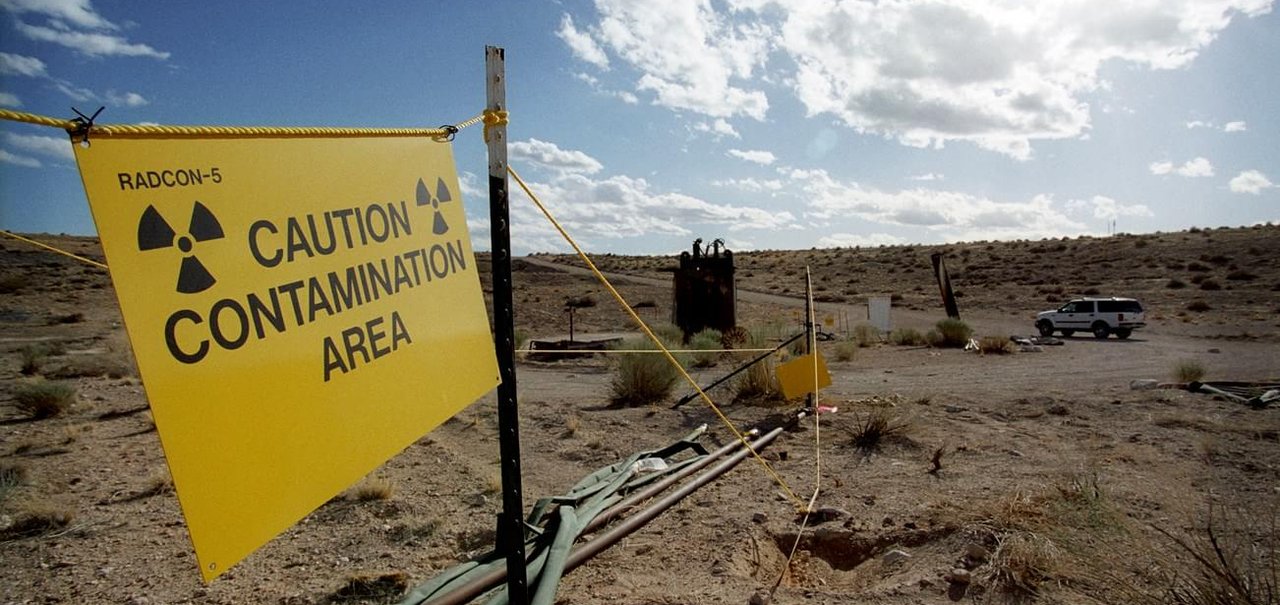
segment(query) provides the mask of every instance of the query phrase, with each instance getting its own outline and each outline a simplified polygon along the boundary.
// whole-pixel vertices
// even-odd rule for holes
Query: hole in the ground
[[[844,571],[853,569],[895,547],[918,547],[947,537],[956,530],[952,526],[936,526],[919,529],[897,529],[875,533],[839,527],[820,527],[807,529],[801,534],[795,530],[788,530],[771,534],[775,545],[784,557],[790,552],[799,533],[800,537],[799,550],[808,551],[813,557],[820,558],[834,569]]]

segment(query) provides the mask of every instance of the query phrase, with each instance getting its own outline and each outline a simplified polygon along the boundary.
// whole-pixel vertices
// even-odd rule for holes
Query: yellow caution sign
[[[776,368],[776,373],[780,387],[785,398],[790,399],[800,397],[831,385],[832,381],[824,359],[819,352],[817,356],[817,387],[814,386],[814,354],[804,355],[780,365]]]
[[[100,139],[74,149],[145,388],[205,581],[213,578],[495,386],[499,376],[450,145],[423,138]]]

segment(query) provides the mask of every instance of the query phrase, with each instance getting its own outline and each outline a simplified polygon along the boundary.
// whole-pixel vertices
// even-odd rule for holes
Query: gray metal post
[[[528,605],[528,595],[525,562],[524,527],[520,461],[519,426],[514,349],[514,312],[512,296],[507,167],[507,132],[504,124],[487,125],[488,140],[491,244],[495,345],[501,380],[498,391],[500,462],[503,491],[503,510],[498,519],[496,546],[506,557],[509,604],[514,605]],[[491,111],[506,111],[504,50],[498,47],[485,46],[487,109]]]

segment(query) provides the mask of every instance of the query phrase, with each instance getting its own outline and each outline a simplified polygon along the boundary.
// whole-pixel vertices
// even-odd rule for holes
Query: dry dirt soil
[[[558,603],[917,603],[984,602],[1165,603],[1206,569],[1194,559],[1211,533],[1223,547],[1225,566],[1257,581],[1275,580],[1277,506],[1280,502],[1280,408],[1259,409],[1178,389],[1132,390],[1133,379],[1174,380],[1174,366],[1191,361],[1206,369],[1206,380],[1262,381],[1280,379],[1280,227],[1265,225],[1138,236],[858,249],[737,253],[740,324],[774,339],[799,330],[805,266],[810,267],[825,329],[847,339],[864,317],[867,294],[894,295],[893,325],[928,330],[942,315],[928,260],[932,251],[946,252],[965,319],[981,336],[1031,335],[1033,314],[1081,294],[1135,296],[1147,306],[1149,326],[1126,341],[1076,336],[1043,351],[996,355],[884,343],[821,343],[834,380],[819,402],[839,409],[782,435],[763,456],[792,490],[828,511],[801,528],[795,507],[757,461],[748,460],[566,577]],[[393,593],[361,599],[341,591],[351,577],[403,573],[411,586],[488,547],[499,505],[495,400],[491,393],[386,463],[364,482],[369,498],[352,491],[329,502],[208,586],[202,584],[106,271],[7,238],[0,242],[0,603],[306,603],[395,601]],[[560,493],[598,467],[669,442],[707,422],[707,445],[727,444],[731,434],[711,410],[697,401],[673,411],[668,404],[688,391],[680,385],[663,403],[626,409],[609,406],[616,361],[600,358],[519,363],[525,503]],[[634,332],[629,320],[574,258],[540,255],[515,261],[517,328],[524,338],[558,338],[569,332],[564,302],[589,296],[598,304],[575,313],[578,334]],[[672,257],[597,256],[630,303],[649,302],[640,314],[654,324],[670,316]],[[731,387],[710,393],[737,428],[767,425],[800,408],[800,402],[736,401]],[[40,380],[74,388],[73,404],[60,415],[35,420],[20,410],[15,394]],[[101,261],[96,239],[45,235],[36,238]],[[736,359],[726,355],[694,375],[705,383],[733,369]],[[876,419],[892,428],[878,443],[867,443],[865,426]],[[768,599],[763,596],[778,582],[797,537],[800,541],[789,571]]]

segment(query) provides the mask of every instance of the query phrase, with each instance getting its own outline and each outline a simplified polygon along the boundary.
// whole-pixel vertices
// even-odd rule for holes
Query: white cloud
[[[566,173],[580,173],[593,174],[600,171],[603,167],[600,162],[581,151],[561,149],[553,143],[532,138],[527,141],[518,141],[510,143],[509,149],[512,159],[518,162],[523,161],[556,171]]]
[[[663,2],[638,3],[627,0],[596,0],[596,7],[600,14],[599,22],[585,32],[599,48],[609,51],[641,72],[636,84],[637,91],[653,93],[655,104],[677,110],[687,110],[712,117],[745,116],[763,120],[769,104],[764,92],[743,87],[763,67],[772,33],[763,25],[736,23],[713,9],[709,1],[667,0]]]
[[[1134,216],[1149,217],[1154,216],[1150,208],[1142,204],[1123,204],[1109,197],[1099,195],[1087,200],[1071,200],[1066,203],[1068,211],[1091,210],[1093,217],[1098,219],[1113,220],[1123,216]]]
[[[0,162],[11,164],[24,167],[37,168],[42,166],[41,162],[37,159],[13,154],[3,149],[0,149]]]
[[[783,186],[782,180],[774,179],[758,179],[749,177],[741,179],[729,179],[712,181],[713,186],[728,188],[734,188],[750,192],[774,192],[782,190]]]
[[[50,42],[62,45],[90,56],[128,56],[151,57],[163,60],[169,59],[170,53],[159,51],[148,45],[132,43],[119,36],[94,32],[85,32],[30,25],[19,21],[14,27],[21,33],[34,40]]]
[[[1214,175],[1214,170],[1210,161],[1202,156],[1186,161],[1182,166],[1175,167],[1174,163],[1169,161],[1152,162],[1149,166],[1150,172],[1155,175],[1162,175],[1175,174],[1189,178],[1208,177]]]
[[[1198,120],[1195,120],[1186,122],[1186,126],[1188,129],[1205,128],[1216,128],[1215,124],[1211,122]]]
[[[739,140],[741,136],[735,128],[727,121],[720,118],[718,118],[711,122],[702,121],[694,123],[693,129],[700,132],[706,132],[714,134],[718,136],[728,136]]]
[[[580,174],[561,174],[545,182],[531,182],[530,186],[566,229],[582,244],[594,247],[598,241],[670,235],[687,236],[707,226],[723,231],[770,230],[789,228],[795,221],[793,214],[746,206],[715,203],[680,193],[658,191],[644,179],[622,176],[596,179]],[[559,236],[518,187],[512,189],[512,232],[522,250],[562,250],[566,248]]]
[[[58,159],[69,160],[74,160],[74,153],[70,139],[35,135],[23,135],[11,133],[5,133],[5,140],[8,145],[21,150]]]
[[[34,13],[88,29],[116,30],[117,26],[99,15],[88,0],[0,0],[0,8],[19,14]]]
[[[945,174],[929,172],[924,174],[911,176],[909,180],[920,181],[940,181],[945,179]]]
[[[149,101],[139,94],[134,92],[128,92],[121,94],[112,91],[107,93],[107,101],[114,105],[119,105],[127,107],[138,107],[148,105]]]
[[[890,192],[834,179],[824,170],[783,169],[783,173],[799,186],[808,202],[811,216],[818,219],[851,218],[888,225],[909,227],[931,231],[948,241],[994,239],[1036,238],[1084,232],[1085,225],[1068,217],[1058,209],[1050,196],[1038,195],[1026,202],[1003,202],[965,193],[919,188]]]
[[[773,153],[765,150],[748,150],[730,149],[727,153],[731,156],[750,162],[765,166],[773,164],[777,159]]]
[[[1273,0],[1175,0],[1137,3],[1090,0],[1026,3],[1000,0],[946,1],[933,0],[755,1],[666,0],[656,5],[625,0],[595,0],[599,20],[586,30],[605,53],[639,71],[638,90],[655,93],[657,105],[714,117],[747,116],[762,119],[770,105],[761,84],[784,83],[812,116],[830,115],[857,132],[882,135],[914,147],[937,147],[961,140],[1019,159],[1031,158],[1033,141],[1081,138],[1091,129],[1089,93],[1106,88],[1098,73],[1103,64],[1120,62],[1142,69],[1174,69],[1188,66],[1234,19],[1269,13]]]
[[[1235,177],[1230,180],[1229,185],[1230,190],[1235,193],[1244,193],[1256,195],[1260,194],[1263,190],[1276,187],[1262,172],[1255,170],[1247,170],[1241,172]]]
[[[0,92],[0,106],[9,107],[20,107],[22,104],[20,100],[17,96],[10,93]]]
[[[906,243],[903,238],[883,233],[860,234],[836,233],[818,239],[817,243],[818,247],[858,247],[891,246]]]
[[[575,26],[571,17],[567,14],[562,17],[561,25],[556,35],[569,46],[574,56],[601,69],[609,69],[609,62],[606,54],[591,36],[578,30]]]
[[[1247,130],[1247,124],[1243,121],[1233,121],[1225,124],[1222,131],[1229,133],[1238,132],[1243,132]]]
[[[47,76],[45,63],[38,58],[8,53],[0,52],[0,75],[14,75],[32,77],[43,77]]]

